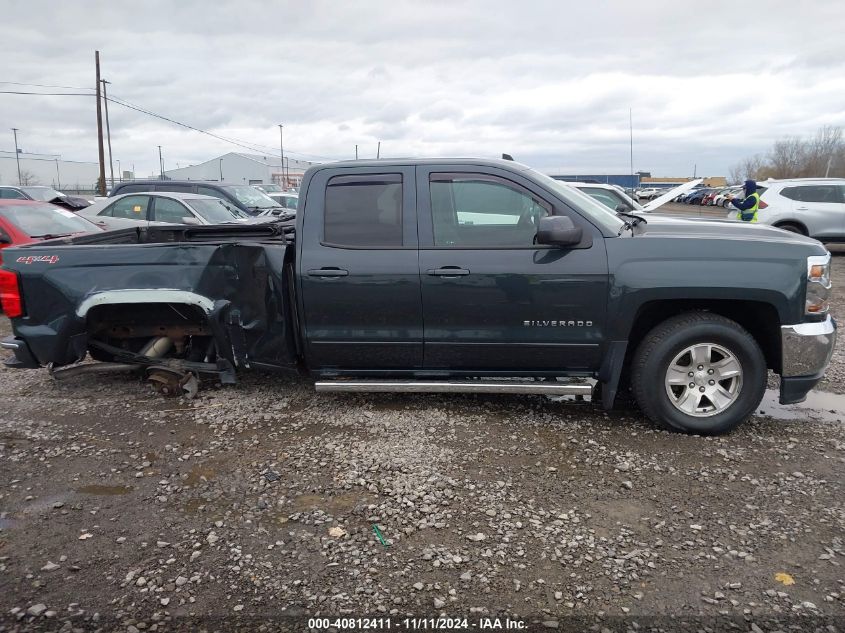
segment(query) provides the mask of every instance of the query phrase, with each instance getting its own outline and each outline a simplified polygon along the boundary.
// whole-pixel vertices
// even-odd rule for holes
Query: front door
[[[323,371],[344,370],[389,370],[418,369],[422,364],[422,313],[417,248],[414,167],[383,167],[319,171],[310,182],[303,212],[303,229],[297,239],[303,316],[309,365]]]
[[[458,167],[449,172],[417,167],[420,227],[420,263],[425,331],[424,362],[426,370],[552,371],[558,369],[591,371],[598,367],[605,324],[607,289],[607,262],[604,244],[597,230],[575,213],[545,199],[543,190],[527,179],[504,171],[500,174],[472,172],[472,168]],[[538,219],[552,213],[568,213],[585,231],[585,241],[577,247],[565,249],[534,244]]]

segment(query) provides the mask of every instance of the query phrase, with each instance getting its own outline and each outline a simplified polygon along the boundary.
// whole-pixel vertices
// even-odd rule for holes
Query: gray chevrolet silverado
[[[1,345],[15,354],[6,365],[23,368],[48,367],[55,377],[107,370],[137,371],[165,393],[194,392],[198,378],[233,383],[239,370],[251,368],[309,374],[323,391],[377,391],[590,394],[610,408],[620,390],[630,391],[647,417],[669,428],[706,435],[728,431],[754,412],[766,388],[768,368],[781,375],[781,403],[799,402],[822,377],[834,347],[836,326],[828,311],[830,255],[818,241],[765,226],[615,213],[577,190],[517,163],[491,159],[347,161],[313,167],[305,174],[294,228],[280,223],[258,226],[152,227],[57,239],[3,251],[0,285],[3,309],[12,320],[14,335]],[[79,364],[89,356],[99,362]]]

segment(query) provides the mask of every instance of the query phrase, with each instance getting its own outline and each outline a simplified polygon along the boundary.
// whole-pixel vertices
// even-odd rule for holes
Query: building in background
[[[298,187],[306,170],[317,163],[293,159],[285,158],[285,168],[283,173],[280,157],[236,152],[232,152],[195,165],[165,171],[165,177],[176,180],[199,180],[251,185],[276,183],[284,187]]]
[[[691,177],[642,177],[641,182],[644,187],[656,187],[671,188],[693,180]],[[706,187],[723,187],[727,186],[727,179],[724,177],[704,177],[702,184]]]
[[[624,189],[629,190],[639,187],[641,178],[640,174],[607,174],[577,175],[549,173],[552,178],[565,181],[584,182],[600,183],[620,186]]]
[[[21,152],[16,156],[14,151],[0,151],[0,185],[43,185],[67,192],[94,192],[99,174],[99,163],[63,160],[60,155],[33,154]],[[18,177],[18,159],[20,166],[20,184]]]

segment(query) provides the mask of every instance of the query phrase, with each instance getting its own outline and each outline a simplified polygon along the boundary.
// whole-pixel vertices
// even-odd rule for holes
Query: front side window
[[[430,178],[431,205],[435,247],[529,247],[533,245],[540,218],[551,214],[551,206],[516,184],[504,179],[484,174],[432,174]]]
[[[374,174],[372,175],[334,176],[328,182],[326,190],[324,220],[324,241],[330,245],[358,247],[402,247],[402,178],[401,174]]]
[[[154,221],[178,224],[183,224],[183,217],[192,217],[192,214],[178,201],[170,198],[156,197],[153,216]]]
[[[118,200],[102,211],[99,215],[120,218],[146,221],[148,216],[147,213],[150,199],[149,196],[127,196]]]

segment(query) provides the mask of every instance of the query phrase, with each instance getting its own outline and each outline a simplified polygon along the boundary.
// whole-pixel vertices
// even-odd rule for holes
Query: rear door
[[[297,238],[301,297],[307,358],[310,366],[324,372],[339,370],[397,370],[419,369],[422,364],[422,313],[417,246],[414,167],[325,169],[316,173],[310,182],[305,199],[304,217]]]
[[[808,229],[810,236],[820,239],[829,238],[842,238],[845,234],[845,203],[842,186],[837,184],[808,184],[785,187],[781,192],[781,196],[791,199],[793,215],[805,225]]]
[[[420,225],[420,263],[425,331],[424,364],[427,370],[460,371],[515,371],[594,370],[599,365],[604,334],[607,296],[607,261],[604,242],[596,229],[577,214],[550,198],[548,193],[529,180],[509,171],[461,166],[449,169],[417,167]],[[584,231],[585,239],[577,248],[560,248],[534,244],[538,219],[549,214],[569,215]]]

